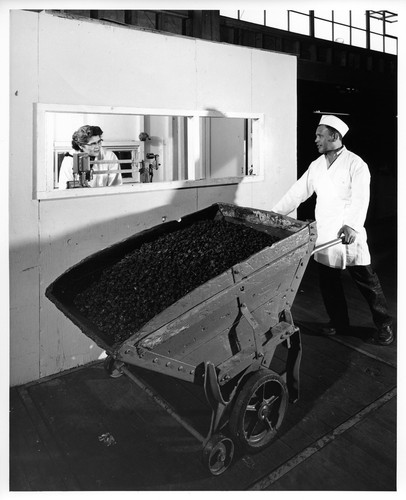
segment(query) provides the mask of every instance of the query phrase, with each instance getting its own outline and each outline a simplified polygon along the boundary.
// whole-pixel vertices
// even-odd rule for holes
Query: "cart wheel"
[[[121,367],[124,366],[124,363],[116,360],[112,357],[108,355],[105,359],[104,363],[104,367],[107,372],[111,378],[117,378],[123,375],[123,372],[121,371]]]
[[[275,436],[283,420],[287,408],[288,398],[288,393],[286,385],[280,376],[269,370],[260,369],[246,381],[237,398],[230,417],[229,424],[231,434],[242,447],[244,449],[249,452],[254,452],[259,451],[265,448]]]
[[[221,434],[218,434],[211,437],[204,447],[203,452],[203,461],[213,475],[220,475],[229,467],[232,461],[234,453],[234,444],[232,440]]]

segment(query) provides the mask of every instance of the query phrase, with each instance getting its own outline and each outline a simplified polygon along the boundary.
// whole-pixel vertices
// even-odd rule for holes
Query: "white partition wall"
[[[195,211],[218,201],[269,209],[296,178],[296,58],[288,55],[177,36],[165,35],[88,20],[69,19],[42,12],[17,11],[11,11],[10,30],[10,206],[10,369],[12,386],[28,382],[98,359],[102,352],[94,343],[80,332],[44,295],[46,287],[65,270],[87,256],[144,229]],[[39,134],[35,126],[35,104],[89,107],[139,108],[201,111],[214,110],[221,113],[256,114],[263,116],[260,144],[262,170],[256,179],[246,177],[226,182],[160,184],[160,188],[114,191],[98,196],[88,196],[84,193],[74,197],[42,199],[36,196],[36,175],[43,166],[38,158]],[[117,128],[110,140],[120,140]],[[169,148],[161,157],[167,154],[177,157]]]

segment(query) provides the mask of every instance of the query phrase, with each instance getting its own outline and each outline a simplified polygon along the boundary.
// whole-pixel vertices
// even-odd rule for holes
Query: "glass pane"
[[[385,30],[387,35],[398,36],[398,29],[399,23],[397,22],[386,22]]]
[[[355,10],[357,11],[351,11],[351,26],[365,29],[366,27],[366,17],[364,9],[363,11]]]
[[[386,37],[385,38],[385,52],[391,54],[397,55],[397,41],[398,40]]]
[[[67,189],[89,186],[93,188],[118,185],[128,182],[159,182],[173,180],[183,156],[185,148],[179,151],[179,144],[186,141],[185,135],[180,137],[172,122],[173,117],[162,116],[123,115],[79,113],[60,113],[48,113],[49,125],[49,135],[48,142],[54,153],[54,188]],[[83,133],[81,128],[87,124],[99,127],[95,131],[95,135],[102,136],[103,142],[92,147],[86,147],[84,142],[75,143],[81,150],[73,149],[71,141],[73,132]],[[160,165],[165,157],[165,169]]]
[[[383,50],[383,37],[378,35],[371,34],[370,39],[370,45],[371,50],[380,51],[382,52]]]
[[[321,21],[317,19],[315,19],[315,37],[330,40],[332,40],[332,23],[330,22],[325,21]]]
[[[344,24],[349,25],[350,21],[349,11],[339,10],[334,10],[334,22],[340,23]]]
[[[240,13],[240,18],[241,20],[249,22],[263,25],[264,23],[264,11],[262,10],[241,10]]]
[[[366,35],[365,31],[364,31],[352,28],[352,45],[364,48],[366,48]]]
[[[248,165],[253,165],[253,136],[248,132],[252,127],[252,119],[221,117],[200,117],[200,131],[196,129],[199,136],[194,138],[200,142],[200,154],[195,173],[188,171],[188,138],[195,139],[189,135],[188,122],[189,118],[182,116],[98,114],[85,113],[49,112],[47,116],[47,126],[48,136],[46,140],[53,163],[54,181],[54,189],[67,189],[89,187],[93,188],[120,185],[124,183],[145,183],[207,178],[234,177],[249,175]],[[98,128],[89,130],[94,134],[92,146],[87,145],[87,130],[81,130],[85,124],[92,124]],[[72,149],[72,134],[76,131],[75,137],[79,136],[75,142],[75,149]]]
[[[314,11],[315,17],[327,20],[332,20],[332,11],[330,10],[316,10]]]
[[[371,18],[370,19],[370,30],[371,32],[380,33],[380,34],[383,33],[383,21],[377,19]]]
[[[334,41],[340,43],[350,44],[350,28],[345,26],[334,24]]]
[[[308,15],[306,15],[298,14],[294,12],[290,12],[290,31],[306,35],[309,35],[309,19]]]
[[[273,27],[278,29],[287,30],[288,28],[287,20],[288,16],[286,10],[280,11],[272,11],[266,10],[266,26]]]
[[[207,156],[206,160],[208,163],[206,171],[210,172],[210,178],[240,177],[245,175],[245,168],[246,160],[245,156],[247,147],[245,132],[245,124],[246,120],[242,118],[219,118],[204,118],[203,121],[208,121],[209,148],[206,150]]]

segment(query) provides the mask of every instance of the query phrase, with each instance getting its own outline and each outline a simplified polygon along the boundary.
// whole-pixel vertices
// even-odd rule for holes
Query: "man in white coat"
[[[323,115],[317,128],[315,142],[321,156],[311,163],[308,169],[271,210],[286,215],[290,213],[315,192],[317,196],[315,214],[318,235],[316,244],[320,245],[339,237],[343,238],[344,245],[337,245],[315,253],[315,260],[319,263],[321,293],[330,321],[328,326],[322,329],[322,334],[331,335],[348,332],[349,322],[348,309],[341,281],[341,270],[348,268],[351,276],[368,303],[377,329],[372,341],[380,345],[390,345],[394,339],[392,320],[388,313],[386,301],[378,278],[371,266],[371,261],[364,225],[369,203],[369,194],[370,174],[367,164],[357,155],[347,150],[341,140],[350,128],[340,119],[333,115]]]

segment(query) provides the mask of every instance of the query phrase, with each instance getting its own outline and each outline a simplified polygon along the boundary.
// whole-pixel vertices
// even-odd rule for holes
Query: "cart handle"
[[[344,243],[344,239],[342,236],[341,238],[337,238],[335,239],[320,245],[314,248],[311,254],[312,255],[320,251],[335,245],[339,243],[346,244]]]

